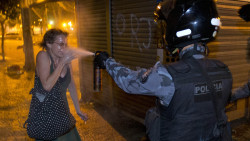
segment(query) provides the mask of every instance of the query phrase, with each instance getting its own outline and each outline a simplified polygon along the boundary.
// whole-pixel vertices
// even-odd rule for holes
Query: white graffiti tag
[[[140,18],[136,18],[138,17],[134,14],[130,14],[130,20],[131,38],[131,47],[134,47],[134,43],[135,43],[141,52],[143,48],[147,48],[146,49],[150,48],[151,43],[152,39],[152,26],[151,22],[153,22],[153,19],[149,18],[143,18],[145,17]],[[118,35],[122,36],[124,34],[126,26],[126,19],[124,15],[122,14],[117,14],[116,19],[116,24],[115,22],[116,28],[116,32],[117,30]],[[145,24],[147,27],[147,31],[145,31]],[[143,40],[145,39],[145,35],[148,40],[147,41]],[[139,33],[143,33],[144,34],[139,34]],[[141,37],[142,36],[144,37]]]
[[[121,14],[117,14],[116,19],[116,30],[120,36],[121,35],[122,35],[125,30],[125,27],[126,21],[123,15]],[[118,23],[121,22],[122,24],[122,28],[119,28]]]

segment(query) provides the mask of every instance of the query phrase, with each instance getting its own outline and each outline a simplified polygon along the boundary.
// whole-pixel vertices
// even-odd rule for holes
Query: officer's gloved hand
[[[106,61],[109,57],[109,54],[107,52],[103,51],[96,51],[95,54],[94,63],[95,63],[102,69],[106,69]]]
[[[250,11],[250,4],[248,4],[241,6],[241,7],[238,12],[240,17],[246,21],[247,22],[249,22],[250,20],[250,13],[249,15]]]

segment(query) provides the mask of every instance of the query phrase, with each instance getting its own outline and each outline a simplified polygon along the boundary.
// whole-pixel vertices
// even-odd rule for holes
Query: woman
[[[35,83],[34,87],[30,92],[33,96],[31,102],[29,117],[27,121],[27,131],[30,137],[36,138],[36,140],[47,140],[46,135],[53,134],[53,140],[57,141],[68,140],[72,140],[76,141],[81,140],[78,132],[75,126],[75,121],[74,117],[70,113],[66,95],[67,88],[69,90],[71,97],[75,107],[77,113],[82,119],[86,121],[88,119],[87,114],[83,113],[80,109],[75,83],[73,78],[72,71],[71,61],[77,57],[77,54],[67,48],[67,39],[68,33],[58,29],[51,29],[46,32],[40,45],[45,50],[38,52],[36,59],[36,68]],[[42,103],[47,100],[47,102],[52,100],[51,104],[45,104],[47,109],[53,109],[52,112],[43,112],[51,115],[46,115],[46,118],[42,113],[39,118],[39,113],[35,113],[33,109],[39,109],[39,103]],[[37,126],[34,121],[40,120],[40,117],[44,117],[42,121],[47,121],[41,124],[43,125],[46,124],[46,127],[43,129],[36,130]],[[47,133],[45,132],[41,132],[41,130],[46,130],[48,129]],[[48,124],[47,119],[51,119]],[[31,136],[35,134],[39,136]],[[66,128],[62,130],[61,128]]]

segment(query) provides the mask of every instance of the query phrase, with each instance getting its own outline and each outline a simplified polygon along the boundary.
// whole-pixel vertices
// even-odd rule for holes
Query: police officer
[[[237,88],[233,93],[231,97],[230,102],[233,102],[239,99],[246,98],[250,96],[250,80],[249,78],[248,82],[241,87]],[[238,13],[241,18],[247,22],[249,22],[250,20],[250,4],[248,4],[241,6],[241,7],[238,12]],[[248,38],[248,55],[247,59],[250,60],[250,38]]]
[[[250,81],[249,79],[248,83],[244,84],[243,86],[238,88],[234,91],[232,96],[231,97],[230,102],[233,102],[239,99],[250,97]]]
[[[241,6],[241,7],[238,12],[239,16],[244,20],[247,22],[250,21],[250,4],[248,4]]]
[[[157,62],[151,69],[141,69],[134,71],[118,63],[105,52],[99,51],[96,52],[94,61],[102,68],[106,68],[107,71],[121,89],[130,94],[139,94],[143,95],[156,96],[157,98],[155,111],[148,112],[145,122],[148,136],[151,141],[228,141],[232,140],[231,135],[231,128],[227,121],[227,117],[225,113],[225,107],[228,102],[232,87],[232,79],[231,72],[225,64],[217,60],[205,58],[207,50],[206,43],[214,39],[219,29],[220,22],[215,4],[213,0],[176,0],[165,2],[161,11],[167,24],[166,31],[166,40],[168,44],[168,51],[173,52],[179,50],[180,61],[167,66]]]

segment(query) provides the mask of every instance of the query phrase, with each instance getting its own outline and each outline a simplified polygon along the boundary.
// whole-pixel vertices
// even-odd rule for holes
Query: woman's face
[[[65,48],[66,50],[67,46],[67,37],[66,37],[63,35],[59,35],[57,36],[56,36],[55,40],[51,45],[50,43],[50,47],[49,47],[52,54],[55,55],[55,56],[60,58],[63,57],[63,52]]]

